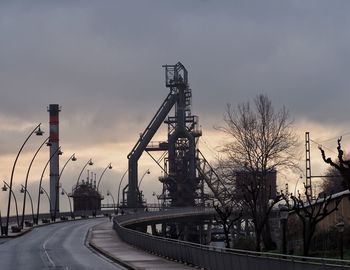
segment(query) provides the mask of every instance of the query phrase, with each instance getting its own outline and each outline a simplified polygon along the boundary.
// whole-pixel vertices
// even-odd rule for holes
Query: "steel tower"
[[[196,140],[201,134],[198,128],[198,116],[191,116],[191,101],[192,93],[188,83],[188,74],[186,68],[179,62],[175,65],[165,65],[165,83],[170,92],[143,133],[141,134],[138,141],[128,156],[129,162],[129,179],[127,195],[127,207],[142,207],[142,197],[138,189],[138,160],[144,151],[167,151],[167,158],[165,158],[165,176],[160,179],[164,186],[164,192],[166,198],[172,206],[191,206],[195,204],[195,200],[198,196],[197,191],[198,189],[199,179],[196,174]],[[168,123],[168,142],[155,143],[149,143],[163,122]],[[176,115],[167,117],[173,107]]]

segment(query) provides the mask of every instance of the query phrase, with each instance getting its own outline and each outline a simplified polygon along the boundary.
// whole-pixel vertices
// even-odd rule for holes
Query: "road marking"
[[[42,247],[47,258],[52,266],[52,267],[56,267],[55,263],[54,262],[49,255],[46,248],[47,243],[51,240],[51,238],[55,236],[58,233],[56,232],[43,243]]]
[[[50,256],[49,257],[48,250],[46,248],[47,243],[54,237],[55,237],[57,233],[58,234],[59,231],[57,231],[47,239],[46,240],[43,244],[42,246],[44,251],[44,253],[46,256],[51,265],[51,266],[55,268],[56,266],[56,265]],[[65,266],[65,270],[69,270],[68,266]]]

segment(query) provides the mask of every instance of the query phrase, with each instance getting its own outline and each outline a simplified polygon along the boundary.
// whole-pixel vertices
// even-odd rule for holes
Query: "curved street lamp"
[[[51,210],[51,206],[52,206],[50,197],[47,192],[42,186],[39,193],[40,194],[44,194],[45,192],[46,197],[47,197],[49,202],[50,208]]]
[[[116,213],[115,205],[115,201],[113,195],[109,192],[111,191],[107,191],[107,196],[111,196],[113,203],[114,214],[115,213]]]
[[[19,219],[18,213],[18,209],[17,200],[13,191],[10,187],[10,186],[7,182],[3,181],[4,185],[2,188],[2,191],[7,191],[8,188],[9,190],[10,196],[12,195],[14,197],[16,210],[17,224],[18,228],[20,228]]]
[[[97,187],[97,191],[98,191],[101,180],[103,176],[107,169],[112,169],[112,166],[110,162],[109,164],[103,171],[98,181]]]
[[[40,127],[41,123],[37,125],[28,136],[22,145],[18,152],[13,165],[11,175],[9,187],[10,190],[10,194],[12,191],[12,186],[14,173],[17,161],[18,161],[19,156],[25,145],[29,139],[34,133],[38,136],[42,136],[44,132],[40,129]],[[8,201],[8,205],[6,222],[5,231],[5,235],[8,235],[8,230],[9,220],[11,201],[11,193],[10,195],[9,193]]]
[[[61,170],[61,172],[60,172],[56,186],[56,190],[59,190],[59,182],[61,178],[63,172],[70,160],[71,161],[75,161],[78,159],[75,157],[75,153],[73,153],[65,163]],[[59,203],[58,196],[56,196],[55,206],[54,213],[54,219],[56,219],[57,209]]]
[[[67,192],[62,188],[61,196],[62,195],[66,195],[68,199],[70,208],[71,219],[72,217],[74,220],[74,215],[72,211],[71,201],[69,196]]]
[[[24,225],[25,212],[26,198],[27,192],[22,192],[22,188],[23,189],[26,191],[27,191],[27,186],[29,174],[30,171],[33,163],[38,153],[41,149],[45,143],[47,143],[47,145],[51,144],[46,142],[50,141],[49,140],[50,137],[47,137],[44,141],[39,147],[35,153],[31,161],[27,171],[25,182],[24,186],[22,185],[21,193],[24,193],[23,203],[22,216],[21,225],[22,229]],[[32,210],[34,209],[33,208],[32,198],[30,196]],[[34,222],[34,212],[32,211],[33,212],[33,224]],[[28,194],[30,197],[29,193]]]
[[[51,156],[45,165],[43,170],[41,176],[39,183],[38,201],[37,206],[37,214],[36,218],[35,223],[38,224],[39,217],[40,201],[40,195],[42,194],[41,187],[42,189],[42,184],[43,176],[47,167],[51,160],[56,154],[56,153],[60,154],[61,152],[61,147],[59,147]],[[50,210],[51,208],[51,202],[50,204]]]
[[[117,205],[118,210],[119,209],[119,205],[120,199],[119,201],[120,195],[120,191],[121,185],[125,176],[128,171],[128,169],[127,169],[122,176],[122,177],[119,184],[118,189]]]
[[[80,173],[77,180],[76,187],[77,189],[81,175],[86,167],[87,165],[92,166],[93,164],[91,157],[88,162],[85,164]]]
[[[27,193],[29,197],[31,204],[32,216],[32,220],[34,224],[34,219],[35,219],[34,215],[34,211],[32,198],[27,188],[23,185],[21,185],[21,189],[20,192],[23,193]],[[23,213],[22,217],[22,221],[21,225],[23,229],[24,212]]]
[[[142,176],[139,182],[138,189],[139,189],[143,179],[144,178],[146,174],[150,174],[150,170],[148,168]]]

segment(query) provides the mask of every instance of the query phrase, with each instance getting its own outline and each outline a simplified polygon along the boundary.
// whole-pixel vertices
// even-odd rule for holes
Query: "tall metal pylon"
[[[312,192],[311,173],[311,164],[310,145],[310,136],[309,132],[306,132],[305,135],[305,141],[306,159],[306,181],[305,185],[306,191],[306,196],[312,199]]]

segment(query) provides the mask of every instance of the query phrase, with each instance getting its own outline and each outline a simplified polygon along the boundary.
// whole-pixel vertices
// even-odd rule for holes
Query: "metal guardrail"
[[[77,211],[73,212],[73,213],[75,217],[84,216],[92,216],[94,212],[90,211],[86,211],[82,210],[83,211]],[[58,221],[61,217],[61,216],[69,218],[71,217],[71,212],[61,212],[57,214],[56,218]],[[51,219],[51,214],[49,213],[40,213],[39,216],[39,221],[43,219]],[[10,216],[9,219],[9,226],[13,225],[17,225],[17,217],[15,216]],[[105,210],[101,211],[96,211],[95,214],[97,215],[101,215],[107,213],[113,213],[113,210]],[[26,214],[24,220],[27,221],[32,221],[32,214]],[[6,219],[6,217],[2,216],[2,222],[3,226]],[[20,214],[19,219],[21,222],[22,217]]]
[[[147,211],[137,212],[133,213],[132,211],[126,213],[128,214],[115,217],[121,225],[121,226],[125,226],[130,225],[134,223],[140,223],[149,221],[166,220],[164,219],[180,218],[188,216],[209,215],[214,215],[216,211],[212,208],[196,207],[189,207],[187,208],[178,208],[164,209],[161,211]]]
[[[157,213],[153,212],[149,213],[138,213],[122,216],[118,216],[114,218],[114,228],[122,240],[130,244],[155,254],[181,262],[197,266],[204,269],[235,270],[254,270],[258,269],[281,270],[313,270],[350,269],[350,261],[344,260],[306,257],[286,255],[279,254],[229,249],[203,245],[151,235],[126,228],[122,225],[134,223],[136,225],[138,217],[143,222],[147,219],[161,218],[177,215],[181,216],[181,208],[173,211],[171,210]],[[183,212],[190,214],[190,210],[188,209]],[[197,214],[201,210],[198,209]]]

